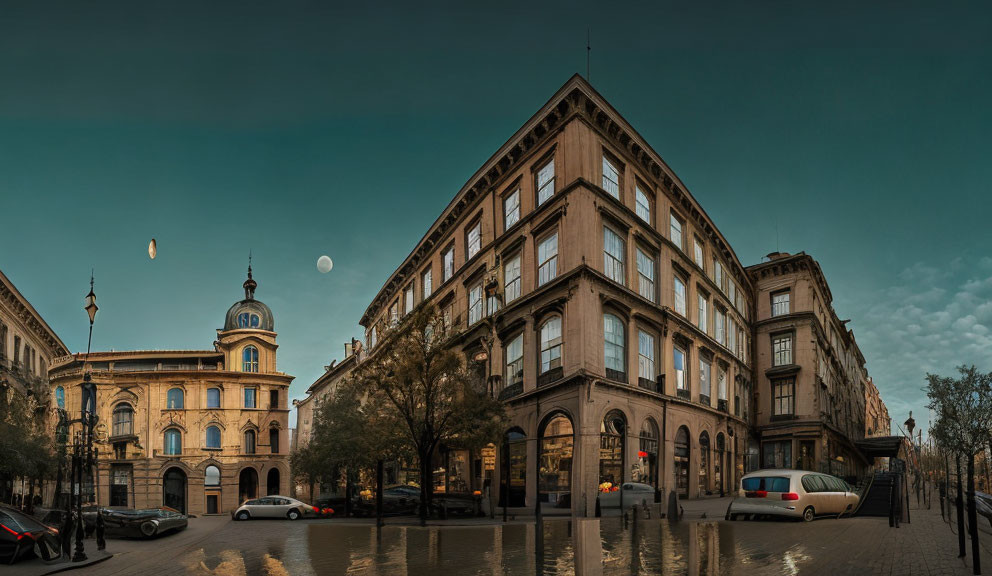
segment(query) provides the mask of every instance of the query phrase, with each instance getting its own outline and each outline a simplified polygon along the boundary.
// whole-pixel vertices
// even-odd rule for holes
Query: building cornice
[[[37,311],[4,274],[0,271],[0,299],[23,324],[27,328],[37,337],[41,340],[48,349],[51,357],[58,357],[68,354],[67,347]]]

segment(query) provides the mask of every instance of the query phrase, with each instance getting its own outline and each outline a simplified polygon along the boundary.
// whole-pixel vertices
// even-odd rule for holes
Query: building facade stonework
[[[54,416],[56,406],[49,383],[48,369],[54,358],[61,357],[67,354],[67,348],[55,332],[8,278],[0,271],[0,394],[4,395],[5,402],[23,401],[27,404],[29,412],[37,416],[32,420],[47,431],[54,445],[54,426],[48,426]],[[54,483],[42,483],[36,491],[24,484],[29,478],[0,477],[0,502],[10,504],[18,494],[23,501],[24,495],[41,493],[44,505],[50,504],[54,496]],[[1,419],[8,415],[0,414]]]
[[[54,393],[63,396],[71,414],[81,405],[80,386],[84,373],[89,372],[97,388],[97,476],[94,481],[98,504],[134,508],[169,506],[193,515],[229,513],[247,499],[266,494],[288,494],[290,489],[289,465],[288,389],[293,377],[278,371],[276,361],[277,346],[272,311],[253,296],[256,285],[249,269],[244,299],[231,306],[212,350],[99,352],[72,355],[58,360],[50,369]]]
[[[442,450],[430,480],[436,492],[480,490],[491,483],[495,502],[517,510],[593,516],[598,497],[629,481],[653,485],[657,502],[675,493],[686,499],[735,491],[742,474],[764,466],[826,468],[841,474],[858,470],[858,457],[849,452],[852,440],[864,436],[864,359],[830,306],[829,291],[814,260],[816,278],[792,278],[792,290],[801,295],[789,318],[771,318],[769,296],[789,283],[761,266],[746,268],[713,221],[670,168],[604,98],[581,77],[574,76],[470,178],[376,295],[359,322],[366,328],[366,355],[373,357],[382,331],[423,303],[438,307],[446,320],[450,345],[462,351],[506,407],[510,422],[499,444],[482,451]],[[794,348],[788,367],[770,366],[772,335],[792,331]],[[790,402],[781,398],[773,418],[771,381],[795,378]],[[817,309],[808,290],[820,290],[822,329],[809,324]]]

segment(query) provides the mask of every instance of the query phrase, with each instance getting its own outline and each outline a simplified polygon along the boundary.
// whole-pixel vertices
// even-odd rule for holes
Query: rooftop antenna
[[[590,30],[587,26],[587,71],[586,76],[587,82],[590,81],[590,61],[591,49],[590,34]]]

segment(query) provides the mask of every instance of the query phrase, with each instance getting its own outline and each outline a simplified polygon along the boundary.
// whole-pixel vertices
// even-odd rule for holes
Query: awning
[[[878,437],[868,438],[861,440],[856,440],[854,444],[869,460],[876,457],[898,457],[900,449],[904,444],[906,438],[902,436],[886,436],[884,437]]]

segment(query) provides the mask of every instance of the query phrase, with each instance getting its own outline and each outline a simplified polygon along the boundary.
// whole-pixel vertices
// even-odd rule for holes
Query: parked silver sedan
[[[620,498],[622,491],[623,497],[623,508],[628,509],[633,506],[640,506],[645,503],[649,505],[654,503],[655,499],[655,488],[647,484],[632,482],[627,482],[622,485],[622,490],[618,489],[613,491],[603,492],[599,494],[600,503],[602,508],[619,508],[621,503]]]
[[[239,520],[247,520],[255,518],[287,518],[291,520],[296,520],[302,517],[316,517],[320,515],[319,509],[295,499],[283,496],[275,495],[245,501],[238,509],[232,511],[232,518]]]
[[[742,478],[739,494],[729,506],[726,515],[727,520],[735,520],[739,517],[749,517],[769,515],[799,518],[808,522],[821,515],[839,515],[852,512],[858,505],[859,497],[847,483],[841,479],[827,474],[798,470],[772,470],[757,471],[746,475]]]

